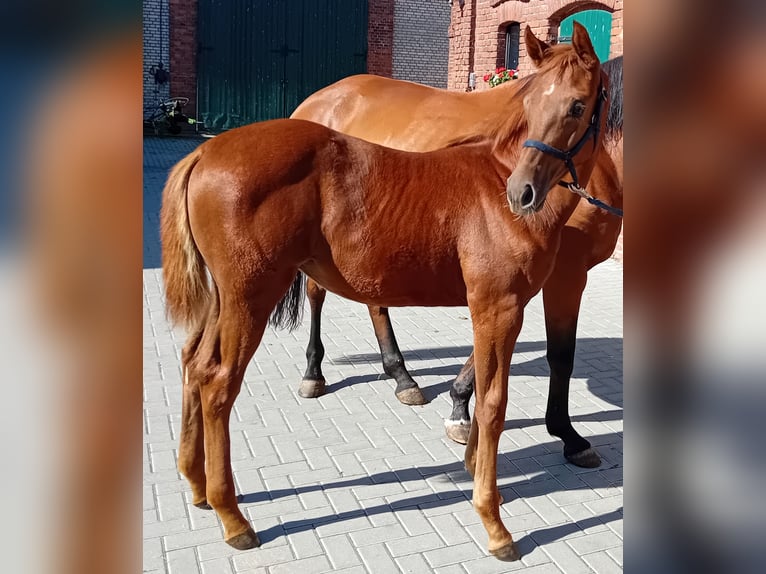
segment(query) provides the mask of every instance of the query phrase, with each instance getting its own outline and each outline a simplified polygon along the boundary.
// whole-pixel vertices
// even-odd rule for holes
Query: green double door
[[[573,22],[576,21],[584,26],[588,32],[599,60],[603,62],[609,59],[611,36],[612,18],[612,14],[606,11],[600,10],[588,10],[576,13],[562,20],[559,29],[559,42],[571,42],[573,31]]]
[[[366,72],[368,2],[363,0],[198,0],[197,114],[211,130],[225,130],[257,121],[288,116],[310,94],[344,77]]]

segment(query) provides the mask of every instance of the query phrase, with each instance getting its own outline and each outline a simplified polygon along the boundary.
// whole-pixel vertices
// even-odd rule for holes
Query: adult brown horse
[[[297,108],[291,117],[315,121],[341,132],[389,147],[410,151],[430,151],[444,147],[456,139],[489,133],[504,119],[508,104],[518,96],[525,82],[509,82],[493,90],[469,94],[440,90],[416,84],[369,75],[361,75],[344,79],[312,95]],[[608,258],[614,250],[621,225],[620,218],[582,200],[566,224],[554,269],[543,288],[547,341],[547,358],[550,368],[549,396],[546,413],[546,426],[549,433],[564,440],[564,456],[576,466],[599,467],[600,456],[571,424],[568,407],[569,384],[573,368],[579,308],[589,269]],[[386,308],[370,306],[369,312],[380,349],[384,371],[396,380],[396,397],[405,404],[422,404],[427,401],[407,370]],[[323,287],[309,278],[307,291],[311,312],[311,332],[306,354],[307,368],[298,393],[306,399],[324,394],[326,383],[320,366],[325,352],[320,336],[321,312],[326,293]],[[445,422],[447,435],[461,444],[467,441],[470,425],[468,405],[473,391],[473,360],[471,356],[450,390],[453,412]],[[611,144],[622,132],[622,57],[603,65],[609,77],[610,103],[607,126],[607,138]],[[613,206],[622,207],[622,185],[609,161],[605,159],[597,165],[588,188],[590,194]],[[621,143],[608,146],[607,153],[622,165]],[[287,324],[297,320],[277,313],[273,322]],[[303,297],[298,283],[291,292],[294,297]]]
[[[500,519],[496,472],[498,442],[504,425],[510,360],[527,301],[540,289],[552,267],[564,224],[577,206],[578,197],[556,184],[569,170],[559,158],[529,146],[520,150],[519,139],[527,132],[539,142],[572,152],[571,174],[587,181],[599,156],[604,77],[586,30],[576,26],[572,45],[548,47],[527,31],[527,46],[540,73],[525,83],[523,96],[507,106],[505,120],[488,138],[428,153],[399,152],[347,136],[315,123],[298,120],[275,120],[232,130],[206,142],[174,166],[163,193],[161,232],[166,301],[170,318],[189,327],[190,335],[182,352],[183,398],[179,468],[190,482],[194,505],[212,505],[224,525],[226,542],[241,550],[259,545],[258,537],[238,508],[230,460],[229,417],[247,366],[260,342],[271,313],[300,270],[330,290],[346,298],[377,306],[469,306],[474,327],[476,410],[466,451],[466,466],[475,481],[473,503],[488,533],[490,552],[502,560],[519,558],[512,537]]]

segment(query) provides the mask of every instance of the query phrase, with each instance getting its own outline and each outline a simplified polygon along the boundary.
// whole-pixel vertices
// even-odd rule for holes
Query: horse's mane
[[[523,106],[523,97],[529,88],[530,81],[534,74],[515,81],[517,85],[514,91],[509,93],[508,107],[504,111],[503,121],[498,121],[496,115],[487,118],[484,123],[475,125],[476,133],[461,136],[450,141],[445,147],[451,147],[486,142],[495,145],[512,143],[519,139],[526,131],[527,124]]]
[[[607,74],[609,81],[609,108],[607,118],[606,137],[615,138],[622,134],[623,128],[623,57],[619,56],[602,64],[602,70]]]
[[[537,74],[535,73],[515,81],[518,85],[513,93],[509,93],[508,105],[504,112],[504,118],[498,122],[496,116],[487,118],[487,124],[476,126],[477,133],[457,138],[451,141],[446,147],[489,141],[496,147],[501,147],[507,150],[517,148],[520,139],[526,135],[527,127],[527,122],[523,104],[524,97],[529,90],[531,83]],[[557,78],[561,79],[568,68],[582,65],[577,55],[569,44],[552,45],[546,49],[547,58],[539,72],[555,69],[557,73]]]

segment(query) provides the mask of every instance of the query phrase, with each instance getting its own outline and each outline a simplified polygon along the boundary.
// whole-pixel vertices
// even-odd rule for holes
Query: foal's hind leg
[[[560,257],[553,272],[543,287],[543,295],[547,340],[547,358],[550,368],[549,392],[546,413],[546,428],[551,435],[561,438],[564,443],[564,456],[570,463],[581,467],[594,468],[601,464],[601,458],[588,441],[575,430],[571,423],[568,408],[569,389],[575,354],[577,324],[582,294],[587,280],[586,266],[573,263],[565,264]]]
[[[202,508],[211,508],[207,503],[204,455],[204,444],[203,421],[200,396],[199,381],[189,376],[189,363],[196,352],[203,335],[204,327],[204,322],[190,335],[182,352],[182,417],[180,431],[180,442],[178,454],[178,469],[187,479],[191,487],[194,506]]]
[[[469,411],[469,403],[474,391],[474,381],[475,377],[474,356],[472,353],[453,383],[450,389],[450,396],[453,402],[453,409],[449,418],[445,420],[445,426],[447,437],[460,444],[466,444],[469,439],[469,431],[471,427],[471,419]]]
[[[407,405],[422,405],[427,403],[418,385],[412,378],[406,368],[403,357],[397,343],[387,308],[381,307],[368,306],[369,313],[372,321],[376,337],[379,345],[384,372],[395,379],[397,383],[395,394],[400,402]]]
[[[246,367],[261,340],[270,312],[290,284],[291,276],[276,278],[272,277],[255,279],[252,283],[264,289],[251,288],[247,294],[240,292],[227,293],[221,292],[220,313],[214,325],[208,323],[194,359],[190,362],[190,376],[198,377],[204,424],[207,502],[215,509],[224,526],[226,542],[238,549],[247,549],[260,545],[258,537],[238,508],[231,464],[229,422],[231,410],[240,389]]]
[[[326,290],[309,277],[306,289],[311,312],[311,321],[310,338],[306,350],[307,368],[298,391],[299,395],[304,398],[315,398],[321,396],[325,393],[326,381],[322,373],[321,365],[325,352],[321,339],[321,314],[326,294]]]

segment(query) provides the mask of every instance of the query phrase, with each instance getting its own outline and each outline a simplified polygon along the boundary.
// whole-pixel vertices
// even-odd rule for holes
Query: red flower
[[[491,74],[487,73],[489,74],[485,74],[483,77],[484,82],[488,82],[491,76]]]
[[[505,71],[507,69],[504,67],[499,67],[496,69],[496,73],[499,74]]]

